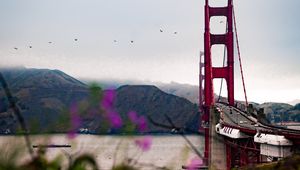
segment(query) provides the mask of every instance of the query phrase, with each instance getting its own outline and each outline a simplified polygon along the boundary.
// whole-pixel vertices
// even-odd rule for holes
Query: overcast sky
[[[203,39],[204,27],[203,12],[204,0],[0,0],[0,62],[2,66],[24,66],[34,68],[40,68],[59,69],[77,78],[142,80],[167,83],[172,81],[180,83],[198,84],[198,73],[199,51],[203,49]],[[234,3],[247,91],[250,100],[260,102],[270,101],[285,102],[300,98],[300,23],[299,0],[239,0]],[[237,99],[243,99],[237,56],[236,57],[235,82]],[[212,32],[219,33],[224,32],[226,24],[219,22],[225,18],[212,18]],[[213,47],[213,63],[216,67],[221,65],[223,51],[221,47]],[[226,4],[226,0],[211,0],[211,5],[220,5]],[[215,88],[219,89],[219,81],[215,80]]]

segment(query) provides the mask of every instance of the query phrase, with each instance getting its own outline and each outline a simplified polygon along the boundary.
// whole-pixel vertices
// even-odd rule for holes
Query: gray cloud
[[[153,81],[169,82],[173,81],[194,84],[198,84],[198,61],[199,51],[203,49],[203,2],[198,0],[166,0],[162,1],[156,0],[88,0],[49,0],[45,1],[33,0],[20,1],[16,0],[2,0],[0,8],[0,19],[2,23],[0,29],[0,59],[1,65],[23,65],[29,67],[60,69],[76,77],[128,79],[137,79]],[[299,23],[294,19],[300,17],[298,10],[300,2],[296,0],[283,1],[279,0],[251,0],[246,1],[235,1],[235,11],[237,15],[239,36],[247,86],[251,100],[260,100],[259,93],[268,96],[266,88],[279,92],[276,99],[280,100],[284,90],[288,90],[287,94],[290,98],[285,100],[292,100],[298,96],[289,94],[299,92],[300,62]],[[237,97],[242,98],[239,71],[236,62],[236,77]],[[223,18],[218,18],[211,20],[216,32],[224,30],[226,25],[218,23]],[[222,54],[222,48],[215,51],[216,57]],[[227,1],[223,0],[211,5],[220,5]],[[273,96],[262,100],[275,100]],[[78,38],[78,42],[74,42],[74,38]],[[12,47],[19,47],[17,51]],[[158,29],[163,29],[162,34]],[[48,44],[48,40],[54,43]],[[134,43],[129,42],[134,39]],[[30,44],[33,48],[29,49]],[[175,30],[178,34],[174,34]]]

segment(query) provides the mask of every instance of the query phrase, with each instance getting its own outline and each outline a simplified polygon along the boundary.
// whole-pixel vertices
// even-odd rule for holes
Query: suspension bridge
[[[263,110],[256,110],[252,105],[248,103],[240,52],[233,2],[233,0],[228,0],[227,6],[223,7],[211,7],[208,0],[206,0],[204,10],[205,23],[204,42],[204,53],[200,54],[199,96],[199,109],[202,114],[202,128],[204,129],[205,137],[204,161],[207,167],[213,167],[217,169],[226,169],[237,168],[249,165],[254,165],[266,162],[277,161],[300,151],[300,131],[293,129],[271,125],[266,122],[263,117]],[[238,59],[241,73],[245,102],[241,103],[235,101],[234,94],[234,64],[235,60],[234,53],[235,42],[236,44]],[[224,79],[227,86],[227,101],[215,100],[213,84],[213,79]],[[227,28],[225,34],[212,34],[210,31],[211,26],[210,21],[212,17],[219,17],[221,16],[226,17]],[[212,67],[212,45],[224,45],[223,67]]]

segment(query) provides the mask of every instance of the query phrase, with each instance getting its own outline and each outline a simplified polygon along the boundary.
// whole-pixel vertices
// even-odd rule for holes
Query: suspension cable
[[[243,87],[245,98],[245,102],[247,107],[248,105],[248,103],[246,91],[244,79],[243,69],[242,68],[242,64],[240,52],[238,37],[237,28],[235,14],[234,9],[234,5],[233,8],[233,14],[234,24],[235,34],[237,47],[238,53],[239,62],[241,74]]]
[[[218,100],[216,101],[220,102],[222,88],[223,86],[223,80],[224,80],[222,77],[220,87],[218,98]],[[223,65],[221,66],[225,67],[226,52],[226,46],[224,46],[223,51]],[[228,23],[226,19],[226,27],[225,32],[227,32],[228,28]]]

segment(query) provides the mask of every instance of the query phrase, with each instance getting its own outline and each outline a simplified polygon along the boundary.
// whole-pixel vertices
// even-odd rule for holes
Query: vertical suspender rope
[[[221,95],[223,84],[223,80],[225,79],[221,79],[220,90],[219,91],[218,100],[216,101],[220,102]],[[223,65],[222,65],[224,68],[225,64],[226,53],[227,49],[226,51],[226,46],[224,46],[223,53]],[[226,27],[225,32],[227,32],[228,27],[228,23],[226,19]]]
[[[239,61],[241,73],[242,80],[244,93],[245,97],[245,101],[247,107],[248,106],[248,102],[247,97],[245,85],[243,72],[241,58],[239,45],[238,36],[236,22],[235,14],[234,10],[234,6],[233,9],[233,14],[234,24],[235,34],[237,46],[238,54]]]

